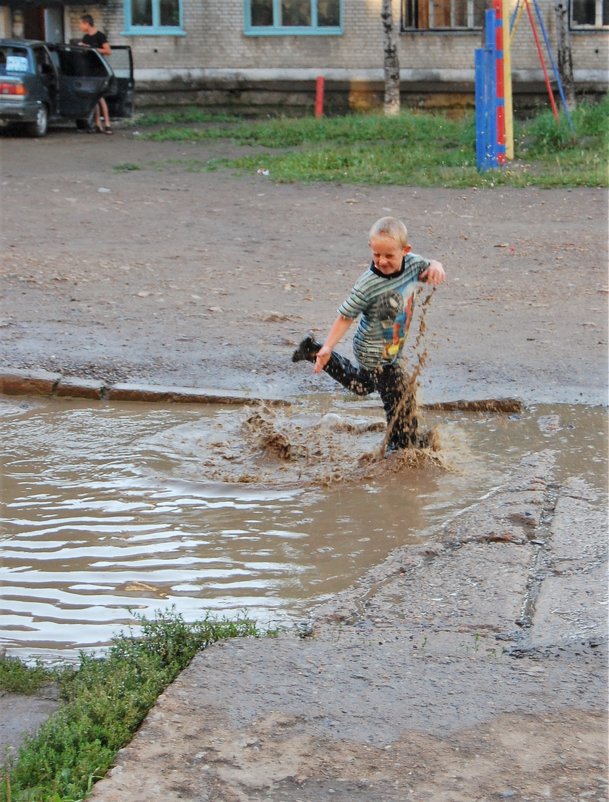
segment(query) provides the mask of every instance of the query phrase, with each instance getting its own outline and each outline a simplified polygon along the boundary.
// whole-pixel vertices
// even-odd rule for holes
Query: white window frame
[[[578,31],[583,30],[587,31],[596,30],[609,30],[609,25],[603,25],[603,2],[607,2],[607,0],[595,0],[595,19],[594,23],[578,23],[573,20],[573,10],[574,4],[572,1],[570,4],[569,25],[571,30]]]

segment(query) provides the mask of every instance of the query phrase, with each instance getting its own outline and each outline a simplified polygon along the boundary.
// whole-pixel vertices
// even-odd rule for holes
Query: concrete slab
[[[550,494],[551,454],[526,462],[502,489],[466,512],[439,541],[400,550],[348,592],[319,609],[308,638],[287,634],[277,637],[223,642],[200,654],[159,699],[134,739],[118,756],[116,767],[93,789],[92,802],[263,802],[326,802],[330,799],[346,802],[460,802],[512,798],[560,802],[604,798],[607,741],[605,664],[601,653],[558,651],[542,659],[535,653],[514,656],[506,646],[519,640],[516,621],[527,601],[541,546],[528,536],[517,542],[496,542],[487,537],[508,515],[533,507],[544,509]]]
[[[570,478],[560,489],[551,525],[551,535],[548,545],[548,553],[554,570],[558,572],[580,570],[583,564],[589,565],[590,561],[607,560],[608,546],[609,518],[607,508],[599,498],[599,493],[581,478]]]
[[[559,491],[545,550],[545,560],[540,566],[540,583],[530,635],[532,648],[545,649],[597,645],[607,638],[608,590],[608,571],[607,510],[599,497],[599,493],[581,478],[570,478]]]
[[[607,618],[608,604],[607,581],[607,561],[567,577],[563,575],[550,575],[543,580],[535,606],[535,613],[530,635],[532,649],[551,649],[592,645],[596,647],[607,639]]]
[[[26,696],[4,692],[0,692],[0,755],[4,756],[16,752],[28,735],[33,735],[37,730],[59,706],[58,695],[56,689],[51,688],[35,696]]]
[[[484,635],[513,631],[522,611],[522,600],[526,592],[530,570],[534,560],[535,547],[508,543],[469,543],[455,550],[445,550],[435,558],[430,559],[424,570],[408,571],[379,588],[364,604],[365,615],[377,622],[388,616],[393,619],[399,617],[408,631],[427,634],[445,631],[453,633],[457,643],[473,642]]]

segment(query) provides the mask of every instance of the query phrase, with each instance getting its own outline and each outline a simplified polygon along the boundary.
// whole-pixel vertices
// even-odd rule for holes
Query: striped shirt
[[[389,276],[385,276],[376,269],[373,263],[357,280],[349,296],[338,308],[338,314],[346,318],[355,319],[361,315],[359,323],[353,339],[353,351],[358,362],[362,367],[373,369],[379,365],[395,362],[402,351],[412,317],[415,286],[420,276],[430,265],[430,260],[409,252],[404,258],[400,271]]]

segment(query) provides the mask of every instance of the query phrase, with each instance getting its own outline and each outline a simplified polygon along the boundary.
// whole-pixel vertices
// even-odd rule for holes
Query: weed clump
[[[59,678],[62,706],[20,750],[14,763],[0,771],[0,802],[69,802],[82,799],[96,780],[104,776],[119,749],[128,742],[161,692],[189,663],[198,651],[221,639],[259,634],[253,622],[245,618],[232,621],[207,618],[188,624],[172,611],[157,614],[153,621],[136,617],[140,624],[139,634],[128,631],[116,637],[105,656],[101,658],[81,653],[79,670],[65,671]]]
[[[606,120],[609,115],[609,99],[605,98],[602,102],[591,104],[581,104],[572,114],[573,130],[562,112],[557,121],[551,111],[545,111],[527,123],[523,124],[522,128],[525,135],[525,147],[529,155],[542,157],[547,154],[557,151],[566,151],[572,148],[589,149],[599,146],[606,151],[609,141],[609,127]]]
[[[26,665],[16,658],[1,656],[0,661],[0,689],[10,693],[25,695],[32,695],[37,693],[41,688],[54,682],[58,682],[64,673],[70,669],[62,668],[48,668],[38,661],[32,666]]]

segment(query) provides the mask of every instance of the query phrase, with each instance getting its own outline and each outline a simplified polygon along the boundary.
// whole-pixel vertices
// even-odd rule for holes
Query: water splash
[[[382,458],[385,454],[393,432],[399,421],[400,428],[407,434],[407,442],[411,444],[409,450],[413,449],[438,450],[440,446],[438,434],[432,431],[422,433],[418,432],[418,407],[417,398],[419,386],[419,377],[425,365],[428,353],[426,349],[421,351],[421,346],[426,330],[426,315],[436,288],[433,285],[420,305],[421,313],[419,319],[419,326],[414,345],[414,351],[416,358],[416,364],[411,372],[404,370],[406,380],[401,389],[401,397],[392,418],[388,423],[386,433],[379,454]],[[423,291],[419,288],[416,295]]]

